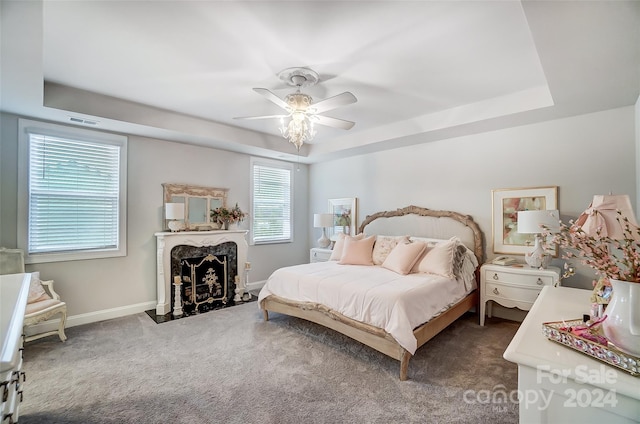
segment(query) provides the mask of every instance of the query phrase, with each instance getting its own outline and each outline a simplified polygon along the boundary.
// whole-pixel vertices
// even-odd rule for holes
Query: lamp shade
[[[314,227],[318,228],[331,227],[333,226],[333,215],[329,213],[323,213],[319,214],[314,214]]]
[[[168,220],[179,220],[184,219],[185,215],[184,207],[184,203],[165,203],[165,218]]]
[[[538,234],[544,231],[553,232],[559,232],[559,210],[529,210],[527,211],[518,211],[517,228],[518,233],[533,234]],[[541,227],[544,225],[546,230]]]
[[[586,233],[591,236],[596,236],[598,228],[600,232],[600,236],[607,237],[614,239],[624,239],[623,225],[616,218],[627,218],[630,224],[637,226],[637,222],[628,195],[595,195],[590,205],[578,218],[575,222],[574,227],[579,227]],[[620,216],[617,211],[620,211]]]

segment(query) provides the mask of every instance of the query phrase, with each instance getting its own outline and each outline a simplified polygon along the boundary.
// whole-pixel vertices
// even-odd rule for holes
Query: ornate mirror
[[[228,189],[178,184],[163,183],[163,215],[165,210],[164,205],[168,203],[180,203],[184,204],[184,228],[187,230],[200,230],[217,229],[218,225],[210,221],[210,210],[219,207],[226,207]],[[165,218],[165,229],[167,229],[167,221]]]

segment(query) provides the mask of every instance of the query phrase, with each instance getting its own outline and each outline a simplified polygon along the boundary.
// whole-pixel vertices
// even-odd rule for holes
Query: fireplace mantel
[[[173,232],[161,232],[155,233],[157,240],[157,298],[156,315],[164,315],[171,312],[171,286],[172,282],[171,269],[171,251],[174,246],[184,245],[200,247],[205,246],[213,246],[227,242],[235,242],[237,246],[238,271],[238,275],[243,282],[247,257],[248,245],[246,239],[247,230],[216,230],[214,231],[195,231]]]

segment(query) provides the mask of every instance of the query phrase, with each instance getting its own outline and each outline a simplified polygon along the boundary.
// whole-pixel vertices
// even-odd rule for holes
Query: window
[[[251,244],[260,244],[286,242],[292,242],[292,180],[293,164],[260,159],[251,158],[251,203],[250,226],[250,238]]]
[[[34,263],[121,256],[126,255],[126,159],[127,141],[126,137],[83,129],[36,122],[20,119],[19,124],[20,152],[19,161],[19,203],[18,244],[25,252],[25,263]]]

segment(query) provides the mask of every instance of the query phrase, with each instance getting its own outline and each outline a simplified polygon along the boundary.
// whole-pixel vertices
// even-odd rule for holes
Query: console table
[[[19,404],[22,400],[21,382],[25,381],[25,374],[22,368],[23,324],[31,276],[30,273],[0,275],[0,342],[2,343],[0,353],[0,421],[3,423],[18,422],[19,414]]]
[[[591,291],[565,287],[545,286],[511,342],[504,353],[504,359],[518,364],[519,418],[520,423],[558,423],[563,422],[586,423],[631,423],[640,421],[640,378],[590,357],[572,349],[549,340],[542,334],[542,323],[578,319],[589,311]]]

